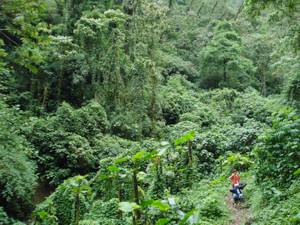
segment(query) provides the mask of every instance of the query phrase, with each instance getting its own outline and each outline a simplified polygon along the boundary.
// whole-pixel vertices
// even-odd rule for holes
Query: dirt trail
[[[248,208],[243,204],[237,207],[234,207],[233,204],[231,194],[228,194],[226,198],[226,202],[228,207],[231,212],[232,218],[231,216],[231,221],[230,225],[251,225],[251,214],[249,208]]]

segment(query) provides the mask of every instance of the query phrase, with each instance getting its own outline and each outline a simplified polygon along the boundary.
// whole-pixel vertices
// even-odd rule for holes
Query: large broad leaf
[[[41,220],[45,220],[43,219],[47,218],[48,214],[49,213],[43,210],[37,213]]]
[[[187,221],[188,221],[191,216],[193,216],[193,215],[195,211],[194,209],[189,212],[185,214],[184,218],[180,221],[179,225],[185,225]]]
[[[148,175],[144,172],[140,171],[137,175],[137,177],[139,181],[143,181],[147,176]]]
[[[127,213],[131,212],[136,209],[140,208],[141,207],[137,204],[133,202],[120,202],[119,205],[119,209],[124,212]]]
[[[170,206],[166,203],[161,202],[163,201],[157,200],[144,200],[146,201],[142,201],[141,205],[144,207],[149,207],[149,206],[157,208],[161,211],[166,211],[170,209]]]
[[[143,150],[138,152],[132,157],[133,161],[145,161],[153,158],[157,155],[157,151],[147,152]]]
[[[165,225],[169,223],[170,221],[171,220],[166,218],[162,218],[158,220],[155,224],[156,225]]]
[[[171,206],[171,207],[175,207],[176,205],[175,198],[171,197],[167,199],[169,200],[168,201]]]
[[[98,176],[100,180],[105,180],[110,178],[110,175],[105,174],[101,174]]]
[[[119,164],[125,162],[129,160],[129,157],[127,156],[125,157],[119,158],[115,160],[115,164]]]
[[[296,175],[300,175],[300,168],[296,170],[293,174]]]
[[[179,138],[174,141],[175,146],[176,145],[179,145],[187,143],[189,141],[193,140],[195,137],[195,131],[190,131],[190,132]]]
[[[114,165],[111,165],[106,168],[111,172],[118,172],[122,170],[118,167]]]
[[[158,156],[162,156],[166,154],[168,149],[168,146],[167,146],[160,148],[158,154]]]
[[[300,213],[297,214],[297,215],[291,218],[290,217],[290,221],[294,223],[294,224],[298,224],[300,221]]]
[[[164,141],[160,142],[160,145],[163,146],[168,146],[169,144],[169,142],[167,141]]]

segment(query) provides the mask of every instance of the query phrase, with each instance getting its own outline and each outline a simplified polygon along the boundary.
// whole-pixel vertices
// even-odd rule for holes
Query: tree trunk
[[[224,59],[223,66],[223,79],[225,84],[227,81],[227,74],[226,67],[227,61],[228,60]]]
[[[211,14],[214,13],[215,10],[218,4],[218,0],[216,0],[216,1],[211,11]]]
[[[118,198],[120,202],[123,200],[123,192],[121,183],[119,183],[118,187],[119,185],[118,194]]]
[[[200,14],[204,6],[204,1],[199,8],[197,12],[197,16],[200,16]]]
[[[139,195],[138,184],[137,174],[135,170],[134,169],[133,176],[133,183],[134,199],[135,203],[139,205],[140,203]],[[135,209],[134,212],[133,220],[134,224],[138,225],[141,217],[141,214],[139,209]]]
[[[75,216],[74,221],[74,225],[79,225],[80,215],[80,202],[79,193],[76,193],[75,204],[75,208],[74,206],[75,210],[74,214]]]
[[[149,112],[151,120],[151,132],[154,136],[155,134],[156,129],[157,113],[157,94],[157,90],[158,81],[155,73],[155,69],[153,68],[150,70],[151,88],[150,106],[150,112]],[[154,65],[152,66],[154,67]]]
[[[172,9],[174,4],[174,0],[169,0],[168,3],[168,8],[171,9]]]
[[[139,204],[139,196],[138,187],[138,183],[137,174],[135,170],[133,173],[133,184],[134,196],[134,200],[136,204]]]
[[[234,20],[236,20],[241,12],[242,12],[242,10],[244,6],[244,2],[243,1],[239,8],[236,14],[235,15]]]
[[[62,83],[63,76],[62,73],[62,64],[61,66],[60,73],[59,75],[57,89],[57,99],[59,103],[61,101],[61,97]]]
[[[43,97],[42,104],[43,108],[46,108],[47,104],[48,90],[48,86],[47,82],[44,86],[43,93]]]
[[[195,0],[191,0],[191,1],[189,5],[186,10],[186,13],[188,13],[191,9]]]
[[[192,141],[189,141],[188,144],[188,161],[189,167],[191,167],[193,162],[192,153]]]
[[[267,93],[266,88],[266,77],[264,73],[262,76],[261,92],[261,94],[264,96],[266,96],[267,94],[266,91]]]

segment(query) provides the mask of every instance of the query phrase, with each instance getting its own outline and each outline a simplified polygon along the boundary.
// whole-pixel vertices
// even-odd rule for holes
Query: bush
[[[0,100],[0,143],[1,141],[0,150],[0,206],[3,206],[5,211],[10,215],[17,218],[25,218],[32,208],[31,198],[34,193],[36,184],[37,176],[35,175],[36,169],[35,163],[30,160],[28,156],[32,153],[32,149],[30,145],[21,134],[19,125],[24,124],[23,118],[21,116],[17,116],[18,110],[16,109],[8,109]]]
[[[94,156],[98,159],[101,160],[108,157],[114,157],[120,154],[125,152],[135,144],[135,142],[115,136],[106,135],[102,136],[103,135],[96,135],[91,141],[91,148],[92,146],[94,152]]]
[[[222,172],[226,174],[230,174],[231,173],[233,169],[237,169],[239,171],[244,171],[248,170],[253,163],[248,156],[237,153],[228,152],[226,157],[225,158],[223,157],[219,158],[219,161],[221,161]]]
[[[182,58],[178,57],[179,56],[165,54],[163,53],[164,54],[162,58],[163,62],[162,62],[164,70],[163,69],[162,74],[167,78],[170,76],[172,76],[180,74],[184,76],[186,76],[189,81],[193,81],[197,78],[198,74],[198,72],[195,66],[192,62],[183,60]]]
[[[207,196],[209,197],[205,198],[202,204],[199,209],[199,213],[201,217],[205,217],[211,219],[218,218],[224,216],[224,213],[219,202],[217,201],[216,197],[212,196]]]
[[[39,167],[39,171],[44,179],[45,178],[53,185],[57,185],[67,178],[75,175],[87,173],[96,168],[97,163],[97,159],[87,139],[79,135],[64,131],[63,128],[56,127],[52,117],[47,120],[45,119],[39,119],[33,122],[32,130],[27,135],[37,150],[36,160]]]
[[[299,140],[300,136],[300,120],[298,114],[290,109],[285,109],[273,117],[273,123],[271,129],[264,134],[260,140],[259,144],[255,150],[256,160],[256,168],[257,180],[259,183],[272,180],[275,186],[283,187],[287,188],[296,177],[295,172],[299,168],[300,162],[300,158],[299,154],[300,150],[300,144]]]
[[[96,102],[90,102],[90,103],[78,109],[73,109],[68,103],[64,103],[57,109],[56,116],[54,122],[57,127],[61,127],[67,132],[75,133],[88,139],[96,135],[96,134],[103,133],[107,131],[109,127],[109,123],[107,119],[106,113],[104,109],[101,105]]]
[[[270,124],[270,118],[272,114],[272,112],[274,112],[276,108],[279,104],[275,102],[270,99],[262,97],[258,92],[253,89],[247,89],[245,93],[237,98],[236,98],[232,107],[233,111],[233,113],[232,117],[233,121],[241,124],[245,123],[248,119],[253,119],[257,121]]]
[[[219,109],[223,116],[232,110],[233,104],[235,100],[241,93],[233,89],[224,88],[222,89],[217,89],[205,92],[200,95],[200,101],[206,104],[210,104],[212,108],[213,107],[217,109]]]
[[[127,221],[126,222],[126,217],[122,216],[119,210],[119,200],[113,198],[108,201],[105,202],[100,200],[96,200],[89,211],[84,217],[84,219],[80,221],[79,225],[112,225],[110,224],[119,225],[127,225],[132,224]]]
[[[258,122],[252,119],[246,119],[242,127],[239,123],[234,127],[226,132],[226,135],[230,137],[230,141],[228,143],[226,148],[231,151],[236,152],[244,153],[251,152],[256,144],[258,138],[266,127],[267,127],[265,124]]]
[[[174,76],[169,79],[166,86],[162,87],[162,111],[163,117],[167,124],[174,124],[178,122],[181,114],[189,112],[193,109],[194,105],[197,100],[195,97],[196,94],[192,91],[188,90],[187,85],[192,85],[185,80],[185,79],[180,76]]]
[[[4,211],[2,207],[0,207],[0,224],[4,224],[8,225],[12,223],[11,222],[5,211]]]
[[[91,189],[88,182],[85,178],[81,176],[77,176],[69,179],[59,186],[54,193],[50,196],[42,203],[38,205],[34,213],[35,219],[35,224],[51,224],[51,221],[53,224],[68,225],[73,224],[79,221],[88,210],[90,206],[92,199],[92,194]]]
[[[32,118],[30,129],[25,131],[26,135],[37,151],[37,155],[35,158],[38,164],[40,173],[44,179],[45,178],[54,186],[59,184],[66,178],[80,174],[85,174],[96,169],[99,160],[96,150],[91,147],[90,143],[96,135],[100,135],[108,129],[108,123],[105,112],[99,103],[92,102],[87,105],[79,109],[73,109],[69,104],[65,103],[58,109],[55,115],[44,118]]]
[[[123,138],[126,138],[132,140],[136,140],[140,138],[144,134],[148,134],[149,136],[150,130],[150,119],[146,116],[142,119],[141,120],[141,115],[138,115],[138,113],[133,111],[121,111],[123,112],[118,112],[114,113],[111,117],[111,129],[113,133],[114,134]]]
[[[216,110],[210,106],[205,104],[200,103],[196,103],[195,105],[195,109],[193,111],[185,113],[181,115],[180,116],[180,121],[187,121],[195,123],[200,127],[204,129],[204,128],[208,128],[213,125],[219,122],[219,116],[220,116]]]
[[[186,202],[187,201],[195,207],[195,213],[197,214],[198,222],[197,224],[225,224],[228,219],[229,210],[224,200],[226,197],[228,189],[227,188],[226,182],[229,182],[225,178],[221,177],[219,179],[207,180],[203,180],[196,184],[194,184],[193,188],[188,190],[184,193],[183,198],[187,198]]]
[[[255,224],[260,225],[266,225],[270,224],[279,225],[284,224],[295,225],[299,224],[300,220],[299,210],[300,206],[300,185],[299,179],[296,179],[290,187],[282,192],[276,189],[270,190],[271,192],[270,194],[266,194],[264,185],[260,188],[256,188],[256,191],[252,191],[250,195],[251,197],[251,205],[254,218]],[[265,197],[267,196],[271,197],[271,199]]]

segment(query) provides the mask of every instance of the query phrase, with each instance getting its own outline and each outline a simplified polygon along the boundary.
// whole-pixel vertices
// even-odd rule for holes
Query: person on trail
[[[232,181],[231,182],[233,189],[234,187],[239,185],[240,179],[240,175],[239,177],[238,173],[236,169],[234,169],[232,175],[228,178]]]

